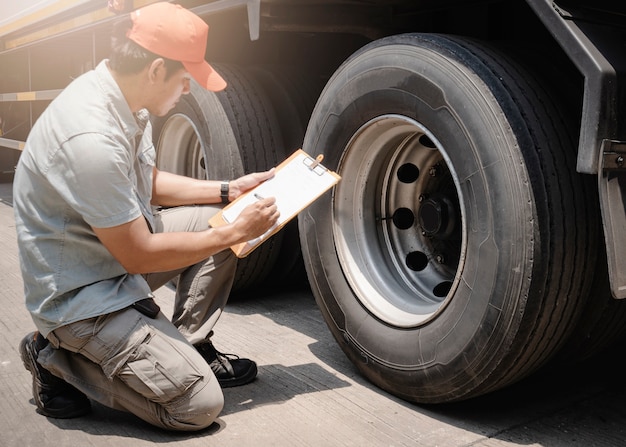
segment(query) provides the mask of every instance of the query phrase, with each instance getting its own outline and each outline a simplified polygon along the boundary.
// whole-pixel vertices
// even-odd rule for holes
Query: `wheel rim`
[[[206,179],[207,175],[203,148],[196,128],[192,121],[184,115],[180,114],[176,114],[171,116],[163,126],[157,149],[157,167],[161,170],[198,179]]]
[[[423,324],[440,312],[450,300],[458,283],[465,251],[465,231],[459,183],[445,150],[429,131],[419,123],[406,117],[395,115],[385,115],[366,123],[352,138],[344,152],[338,168],[343,179],[335,189],[333,230],[338,254],[344,274],[361,303],[379,319],[398,327],[413,327]]]

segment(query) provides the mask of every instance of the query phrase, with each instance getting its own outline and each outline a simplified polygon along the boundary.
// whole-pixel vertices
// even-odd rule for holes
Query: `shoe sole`
[[[41,382],[36,364],[36,358],[28,339],[26,338],[21,341],[19,348],[21,359],[26,370],[30,372],[32,376],[32,389],[33,399],[36,405],[38,413],[44,416],[59,419],[67,419],[79,417],[88,414],[91,410],[90,404],[71,410],[64,409],[62,410],[51,410],[45,408],[38,395],[36,381]]]

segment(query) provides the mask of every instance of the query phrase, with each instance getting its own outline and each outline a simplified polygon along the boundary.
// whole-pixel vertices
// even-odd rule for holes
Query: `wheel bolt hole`
[[[436,149],[436,146],[430,138],[426,135],[422,135],[419,139],[420,144],[428,148],[435,149]]]
[[[445,281],[440,283],[434,288],[433,292],[435,296],[442,298],[446,296],[450,290],[452,286],[452,282],[450,281]]]
[[[409,253],[406,257],[405,262],[408,268],[414,271],[422,271],[427,267],[428,263],[428,258],[426,254],[422,252],[416,251]]]
[[[399,229],[404,230],[408,229],[412,227],[415,221],[415,216],[413,211],[407,208],[398,208],[393,214],[392,220],[395,226]]]
[[[399,167],[397,171],[397,177],[400,182],[408,184],[415,182],[418,178],[420,174],[419,168],[415,165],[411,163],[407,163]]]

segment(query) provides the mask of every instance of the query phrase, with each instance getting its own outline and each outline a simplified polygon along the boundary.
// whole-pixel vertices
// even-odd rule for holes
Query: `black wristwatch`
[[[229,197],[229,182],[227,181],[222,181],[220,189],[220,195],[222,204],[226,204],[230,202]]]

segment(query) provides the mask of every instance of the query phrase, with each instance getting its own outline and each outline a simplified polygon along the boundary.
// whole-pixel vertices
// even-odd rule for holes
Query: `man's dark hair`
[[[121,75],[137,74],[157,58],[164,58],[166,71],[166,80],[175,73],[184,67],[181,62],[162,57],[143,48],[127,37],[127,32],[132,28],[132,22],[128,16],[114,24],[111,42],[111,52],[109,58],[109,67]]]

